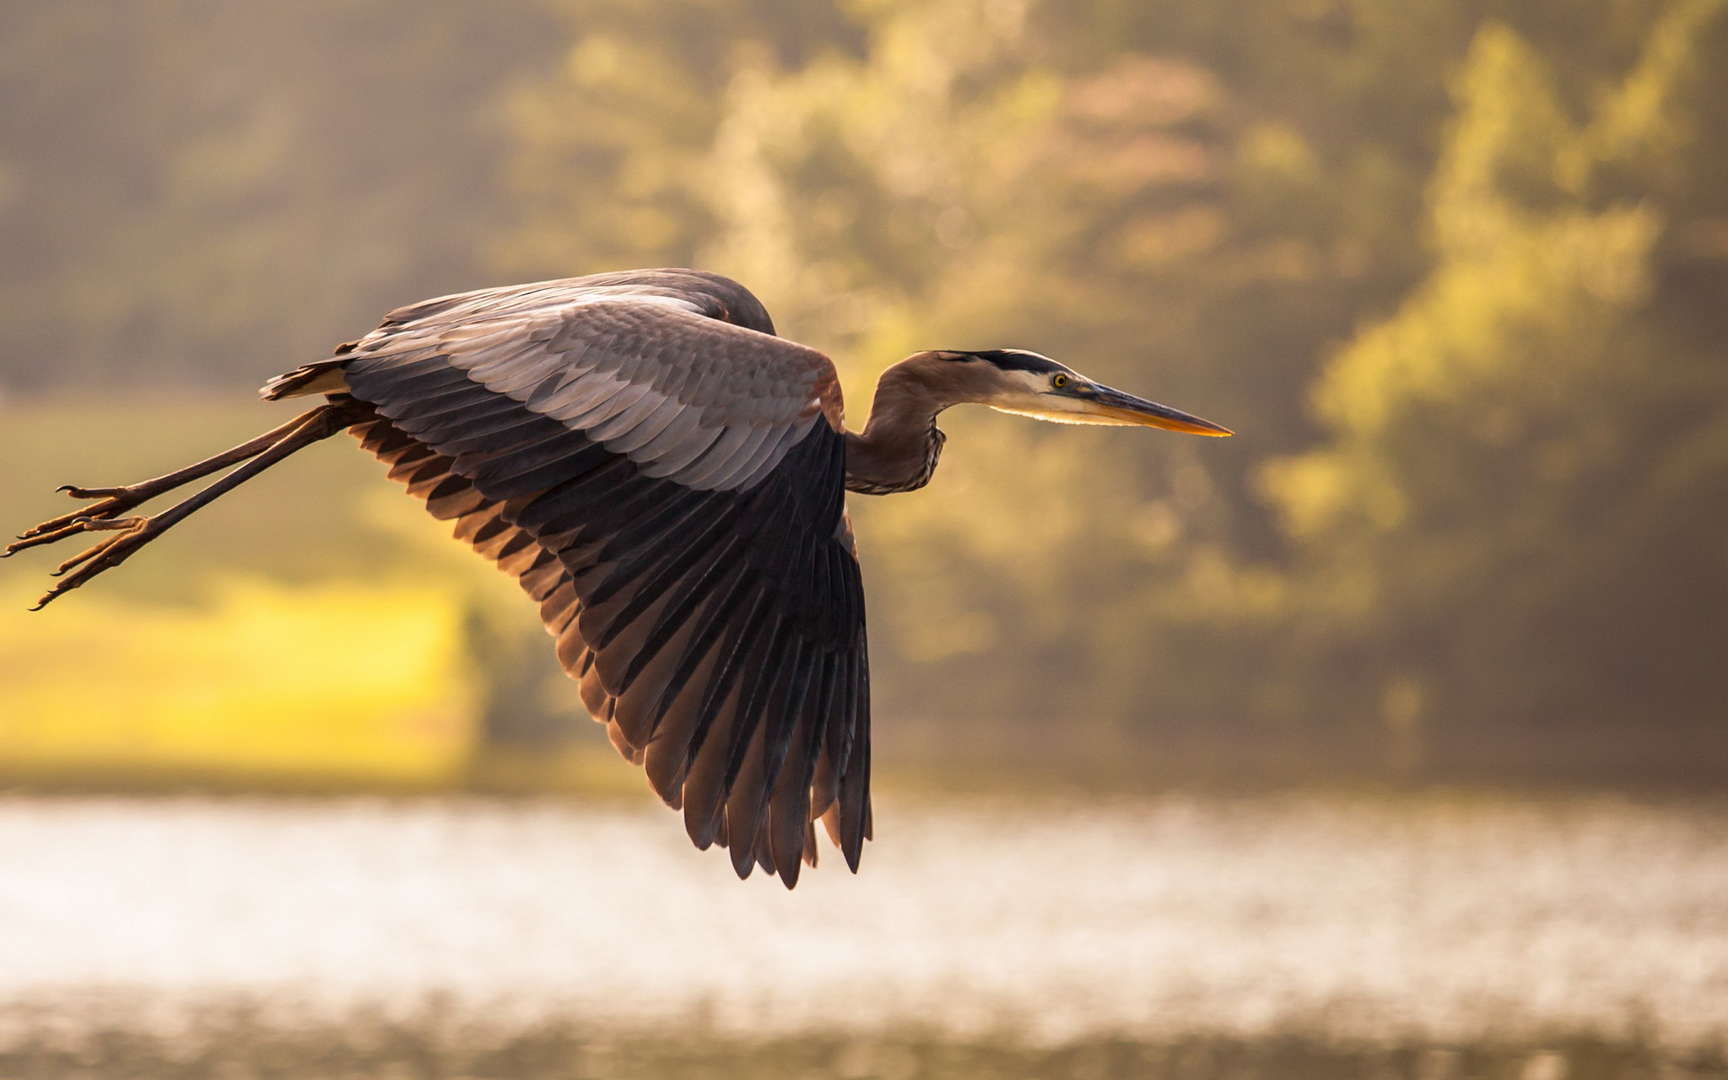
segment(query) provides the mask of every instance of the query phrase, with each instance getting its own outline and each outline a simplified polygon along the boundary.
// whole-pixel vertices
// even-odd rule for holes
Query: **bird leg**
[[[67,484],[56,489],[76,499],[98,499],[97,503],[48,520],[20,534],[17,542],[10,544],[0,556],[5,557],[34,546],[51,543],[87,528],[99,528],[103,526],[73,524],[76,519],[84,518],[94,522],[109,519],[152,498],[261,453],[305,422],[313,413],[307,412],[281,426],[211,457],[170,473],[134,484],[103,488],[85,488]]]
[[[346,401],[320,406],[271,431],[198,463],[140,483],[109,488],[60,487],[74,498],[97,499],[95,505],[48,520],[23,533],[0,554],[4,558],[31,547],[51,543],[81,532],[110,532],[115,533],[61,563],[52,573],[53,577],[71,573],[52,587],[31,610],[39,610],[60,595],[83,585],[107,569],[120,565],[126,558],[189,515],[283,459],[364,419],[355,403]],[[120,517],[121,513],[163,493],[241,461],[246,463],[205,489],[155,515]]]

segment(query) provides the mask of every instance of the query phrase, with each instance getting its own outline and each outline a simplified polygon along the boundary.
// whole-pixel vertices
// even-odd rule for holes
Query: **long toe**
[[[120,531],[144,527],[148,521],[146,517],[134,516],[119,518],[83,516],[73,518],[71,523],[91,531]]]
[[[117,527],[124,530],[64,562],[54,573],[66,575],[45,593],[30,610],[37,612],[58,597],[85,584],[103,572],[119,565],[160,530],[151,528],[152,522],[146,518],[128,519],[129,524]]]
[[[96,498],[102,500],[90,506],[81,507],[45,521],[19,534],[17,539],[24,542],[9,545],[4,554],[8,555],[41,544],[50,543],[84,529],[114,527],[94,523],[111,519],[116,515],[137,505],[142,500],[125,489],[79,489],[64,486],[58,490],[71,492],[73,498]]]
[[[129,488],[125,486],[98,488],[86,488],[69,484],[63,484],[56,488],[56,492],[63,492],[74,498],[85,499],[106,498],[123,496],[129,492]]]
[[[30,548],[55,542],[76,533],[86,531],[84,526],[67,521],[51,528],[37,527],[19,535],[17,540],[7,545],[0,557],[9,557],[19,552]],[[53,522],[44,524],[51,526]]]

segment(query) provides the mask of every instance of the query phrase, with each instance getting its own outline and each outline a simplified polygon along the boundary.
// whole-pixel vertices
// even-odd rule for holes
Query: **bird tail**
[[[323,393],[345,393],[348,389],[344,370],[348,357],[339,357],[310,363],[271,378],[259,390],[259,396],[268,402],[285,398]]]

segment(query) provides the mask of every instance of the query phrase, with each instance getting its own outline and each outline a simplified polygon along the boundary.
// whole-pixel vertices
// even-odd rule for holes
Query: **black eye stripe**
[[[1012,350],[994,349],[974,351],[966,355],[990,362],[1002,370],[1013,371],[1025,371],[1040,374],[1053,374],[1064,370],[1061,366],[1046,358],[1029,353]]]

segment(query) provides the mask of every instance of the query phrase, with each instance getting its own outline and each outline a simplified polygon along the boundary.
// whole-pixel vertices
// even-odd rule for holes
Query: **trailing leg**
[[[86,529],[102,526],[73,523],[81,519],[96,521],[110,519],[157,496],[261,453],[309,419],[316,409],[263,434],[211,457],[165,475],[133,484],[102,488],[85,488],[67,484],[55,489],[68,493],[72,498],[101,500],[92,505],[55,517],[21,533],[0,555],[6,557],[28,548],[51,543]]]
[[[129,556],[186,517],[285,458],[370,416],[369,408],[351,400],[322,405],[265,434],[206,460],[157,478],[121,487],[84,489],[67,485],[62,488],[74,497],[100,499],[93,506],[57,517],[24,532],[0,557],[83,532],[110,532],[114,534],[61,563],[51,574],[67,576],[51,588],[31,610],[39,610],[60,595],[84,584],[104,571],[123,563]],[[123,517],[117,515],[156,496],[241,461],[247,462],[205,489],[155,515]]]

